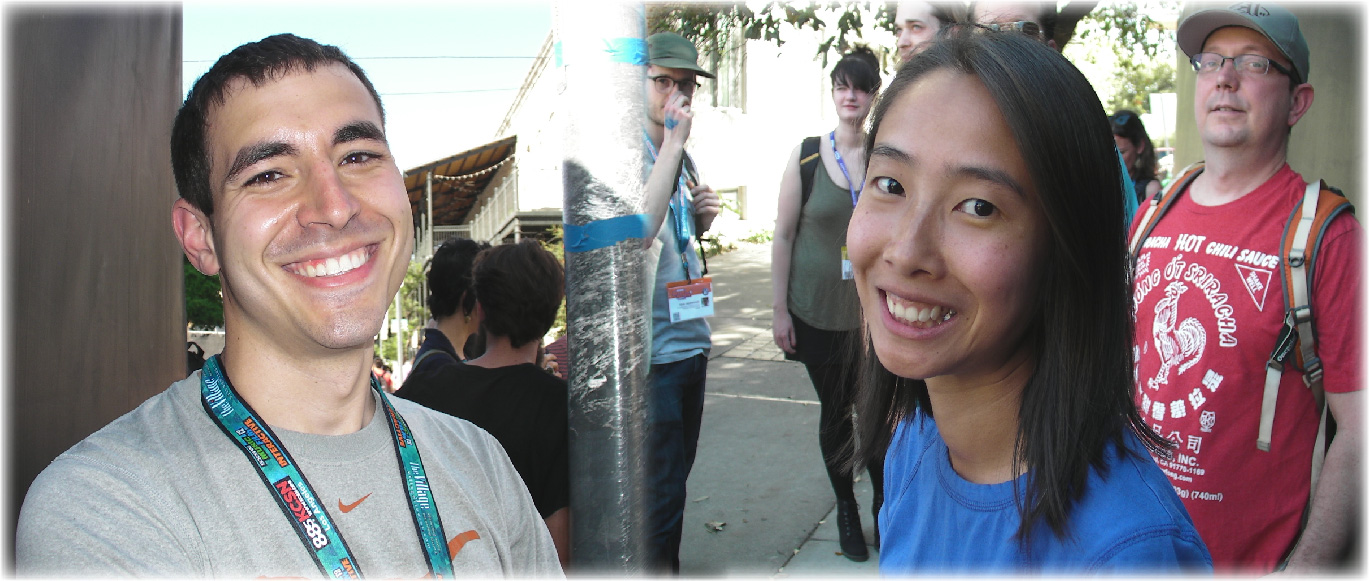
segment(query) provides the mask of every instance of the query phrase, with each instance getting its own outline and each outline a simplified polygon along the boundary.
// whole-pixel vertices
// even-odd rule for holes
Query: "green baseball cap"
[[[1177,38],[1180,48],[1190,57],[1200,52],[1208,36],[1217,29],[1229,26],[1238,26],[1252,29],[1260,33],[1270,40],[1293,66],[1299,82],[1306,82],[1310,71],[1308,46],[1299,26],[1296,16],[1283,7],[1266,3],[1238,2],[1226,8],[1202,10],[1194,13],[1182,21],[1178,27]]]
[[[698,53],[693,43],[678,34],[670,32],[660,32],[647,37],[649,64],[667,68],[684,69],[693,71],[702,76],[709,78],[715,78],[714,74],[707,71],[697,64]]]

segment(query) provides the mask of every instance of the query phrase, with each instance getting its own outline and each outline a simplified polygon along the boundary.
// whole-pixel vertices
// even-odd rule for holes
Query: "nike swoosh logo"
[[[344,504],[340,498],[338,501],[338,507],[341,512],[346,513],[350,512],[372,495],[369,493],[353,503],[349,504]]]
[[[453,537],[448,543],[449,554],[454,558],[461,551],[465,544],[470,541],[480,539],[479,534],[474,530],[468,530]]]

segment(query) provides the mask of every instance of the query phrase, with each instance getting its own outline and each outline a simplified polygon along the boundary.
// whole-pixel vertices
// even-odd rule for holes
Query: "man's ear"
[[[477,300],[472,314],[474,319],[478,325],[483,325],[484,321],[485,313],[483,308],[479,301]]]
[[[1312,86],[1306,82],[1294,88],[1290,99],[1291,105],[1289,113],[1288,124],[1290,128],[1297,123],[1300,119],[1310,108],[1314,99],[1314,91]]]
[[[209,218],[183,198],[179,198],[174,202],[172,215],[175,234],[192,266],[205,275],[213,276],[219,274],[220,266],[214,246],[211,224]]]

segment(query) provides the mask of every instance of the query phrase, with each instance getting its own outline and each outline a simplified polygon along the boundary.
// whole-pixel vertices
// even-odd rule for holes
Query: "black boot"
[[[872,511],[874,527],[874,545],[877,551],[880,546],[879,515],[883,502],[883,497],[882,493],[874,495]]]
[[[859,508],[856,502],[852,500],[837,500],[837,523],[839,534],[839,541],[842,552],[848,559],[858,562],[866,561],[869,556],[865,540],[863,536],[859,514]]]

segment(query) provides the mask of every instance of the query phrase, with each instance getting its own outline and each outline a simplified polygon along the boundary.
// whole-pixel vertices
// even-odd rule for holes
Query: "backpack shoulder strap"
[[[439,349],[430,349],[417,357],[413,362],[410,367],[411,370],[417,370],[420,364],[431,356],[437,355],[441,359],[445,359],[449,360],[449,363],[454,363],[456,360],[449,354]]]
[[[1203,162],[1199,161],[1185,168],[1171,184],[1168,190],[1150,198],[1145,212],[1129,244],[1129,252],[1132,258],[1132,263],[1134,268],[1135,258],[1142,244],[1157,224],[1162,216],[1203,170]]]
[[[819,152],[820,136],[812,136],[804,139],[800,149],[800,164],[801,186],[801,207],[806,204],[813,188],[816,168],[821,161]]]
[[[1318,433],[1313,446],[1308,507],[1317,487],[1326,447],[1327,411],[1322,380],[1323,372],[1321,360],[1316,354],[1316,335],[1310,293],[1312,288],[1316,258],[1326,230],[1334,218],[1344,212],[1353,212],[1353,206],[1340,191],[1318,179],[1309,183],[1302,199],[1293,208],[1285,225],[1280,247],[1281,274],[1284,284],[1285,320],[1267,366],[1256,445],[1261,451],[1269,451],[1280,379],[1286,364],[1292,363],[1295,369],[1302,369],[1304,382],[1310,390],[1320,415]]]

